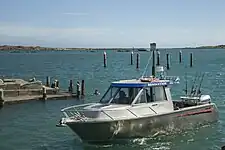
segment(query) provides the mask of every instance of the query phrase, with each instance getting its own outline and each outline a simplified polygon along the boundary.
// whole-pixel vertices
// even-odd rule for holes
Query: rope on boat
[[[142,78],[143,78],[146,72],[149,65],[150,61],[152,57],[152,52],[148,60],[148,62],[141,77]]]

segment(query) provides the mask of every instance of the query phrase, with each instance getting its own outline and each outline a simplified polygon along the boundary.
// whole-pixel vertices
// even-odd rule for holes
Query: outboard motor
[[[199,103],[202,104],[211,103],[211,99],[210,95],[201,95],[199,99]]]

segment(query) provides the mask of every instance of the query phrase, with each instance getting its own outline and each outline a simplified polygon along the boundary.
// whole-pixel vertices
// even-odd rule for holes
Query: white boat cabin
[[[112,82],[110,86],[106,92],[101,99],[99,103],[86,104],[82,105],[69,107],[62,110],[67,118],[73,118],[71,121],[78,118],[83,120],[87,120],[91,121],[95,120],[108,120],[127,119],[164,113],[168,113],[174,111],[174,108],[171,96],[170,89],[168,85],[172,83],[168,80],[159,80],[149,81],[149,79],[146,81],[134,79],[132,80],[123,80],[115,82]]]
[[[133,104],[131,105],[143,103],[161,102],[171,100],[170,90],[167,86],[170,82],[165,80],[163,81],[151,82],[142,82],[139,80],[129,80],[123,81],[125,80],[117,82],[113,82],[109,88],[100,101],[100,103],[117,104]]]
[[[145,81],[134,79],[132,80],[123,80],[115,82],[112,82],[110,86],[106,92],[103,96],[99,103],[96,103],[87,105],[83,105],[82,110],[78,108],[78,116],[83,116],[86,120],[107,120],[128,119],[145,116],[153,115],[170,112],[174,111],[174,108],[170,92],[169,84],[171,84],[169,80],[163,80]]]
[[[112,82],[111,85],[100,101],[101,104],[108,104],[108,105],[107,109],[114,108],[120,109],[124,106],[129,106],[130,108],[129,109],[135,108],[145,107],[150,110],[155,114],[158,113],[162,113],[175,110],[174,109],[173,104],[171,96],[170,89],[168,86],[170,84],[169,80],[157,80],[149,82],[133,79],[135,80],[124,80],[116,82]]]

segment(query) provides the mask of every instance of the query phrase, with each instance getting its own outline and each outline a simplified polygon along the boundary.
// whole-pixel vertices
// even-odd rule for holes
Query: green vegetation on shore
[[[33,46],[17,46],[7,45],[3,45],[1,46],[0,44],[0,51],[3,50],[13,50],[11,51],[18,50],[91,50],[91,48],[57,48],[49,47]]]
[[[33,46],[20,46],[4,45],[0,45],[0,51],[13,51],[26,50],[24,51],[28,50],[31,51],[35,50],[33,51],[46,50],[115,50],[122,51],[133,50],[130,48],[55,48],[49,47]],[[203,46],[195,47],[191,47],[179,48],[182,49],[225,49],[225,45],[218,45],[214,46]]]
[[[206,46],[192,47],[186,47],[182,49],[225,49],[225,45],[218,45],[214,46]]]

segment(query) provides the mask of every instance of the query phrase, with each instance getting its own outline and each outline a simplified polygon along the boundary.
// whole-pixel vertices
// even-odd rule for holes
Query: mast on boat
[[[152,51],[152,75],[154,78],[156,74],[155,65],[155,53],[156,47],[156,43],[150,43],[150,51]]]

